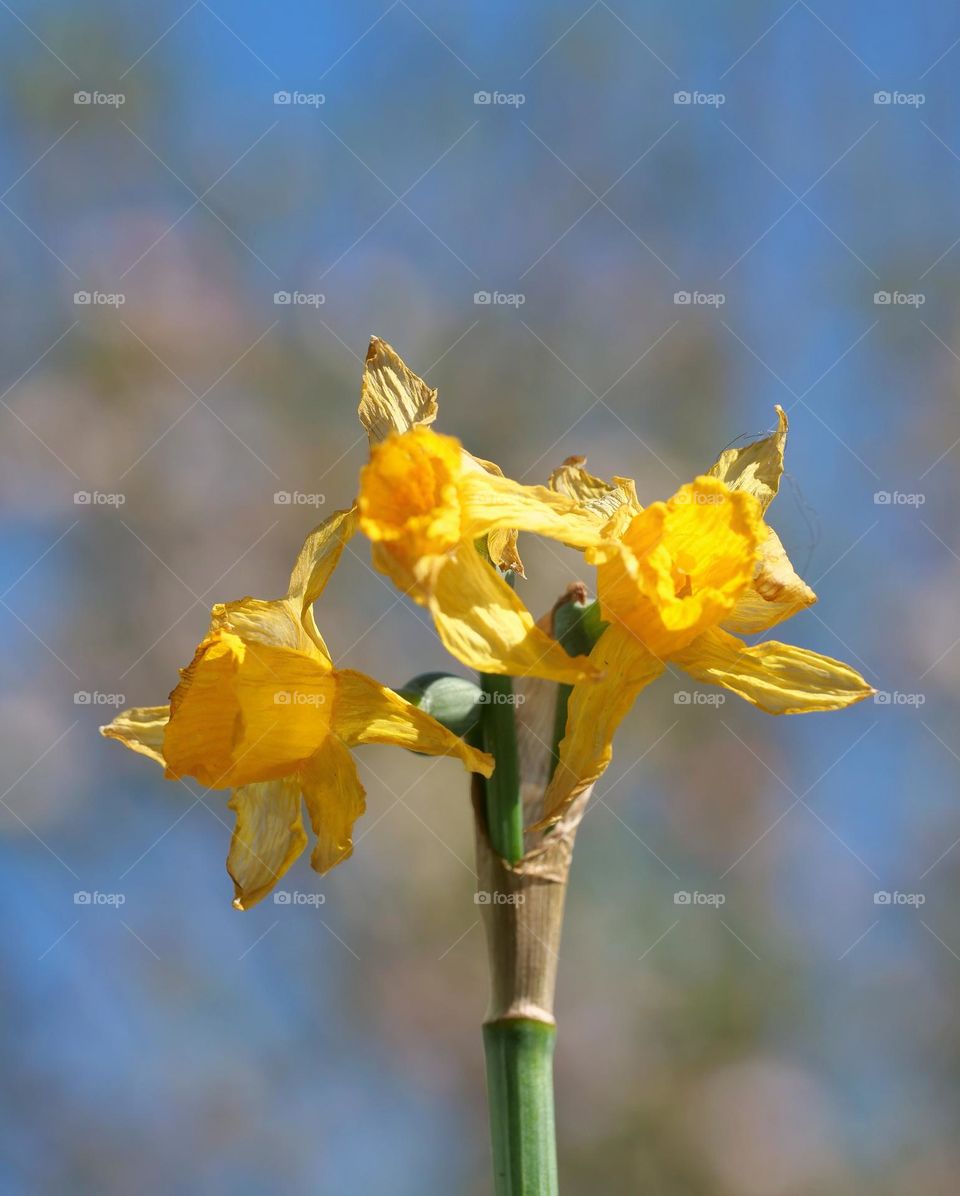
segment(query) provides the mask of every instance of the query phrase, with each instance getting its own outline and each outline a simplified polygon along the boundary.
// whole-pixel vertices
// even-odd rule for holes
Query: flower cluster
[[[738,635],[765,631],[815,601],[764,518],[781,478],[788,421],[778,407],[778,430],[758,442],[724,452],[713,467],[665,501],[642,507],[631,479],[599,480],[572,457],[542,486],[521,485],[431,427],[439,413],[436,392],[409,370],[390,346],[374,337],[365,362],[359,413],[371,445],[355,502],[310,532],[296,560],[285,597],[270,602],[251,598],[214,606],[210,627],[166,705],[125,711],[101,732],[162,765],[168,778],[193,777],[209,789],[230,789],[236,824],[227,861],[238,909],[248,908],[267,895],[307,845],[304,806],[314,837],[311,865],[324,873],[352,853],[352,826],[364,811],[365,794],[349,749],[365,743],[390,743],[424,754],[457,756],[469,770],[490,777],[496,762],[405,697],[362,673],[336,667],[314,620],[313,603],[320,597],[349,539],[359,530],[371,542],[373,565],[430,614],[442,643],[457,660],[480,673],[542,678],[568,687],[566,729],[544,801],[542,826],[552,822],[601,775],[611,758],[613,734],[640,691],[671,665],[775,714],[837,709],[865,698],[873,691],[854,669],[811,651],[767,639],[749,647]],[[578,550],[596,571],[600,631],[584,655],[571,655],[535,620],[510,583],[524,569],[517,548],[519,531],[536,533]]]

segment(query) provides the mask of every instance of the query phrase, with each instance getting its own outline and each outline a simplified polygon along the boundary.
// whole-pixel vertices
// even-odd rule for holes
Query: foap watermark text
[[[673,104],[680,106],[705,106],[718,108],[726,103],[726,96],[722,93],[709,93],[698,91],[679,90],[673,94]]]
[[[326,503],[326,495],[318,493],[312,493],[279,491],[274,493],[273,500],[275,505],[306,506],[318,507]]]
[[[473,93],[473,104],[480,106],[505,106],[518,108],[526,103],[526,96],[522,93],[507,93],[500,91],[490,91],[483,90]]]
[[[297,90],[292,91],[280,90],[273,94],[273,105],[284,106],[320,107],[325,104],[326,98],[324,93],[305,92]]]
[[[325,904],[325,895],[320,893],[298,891],[276,890],[273,894],[273,904],[280,905],[311,906],[316,907]]]
[[[873,896],[874,905],[910,906],[917,907],[925,904],[926,900],[925,894],[915,892],[911,893],[896,891],[876,891]]]
[[[724,893],[705,893],[697,891],[676,891],[673,896],[673,904],[678,905],[705,906],[720,907],[727,901]]]

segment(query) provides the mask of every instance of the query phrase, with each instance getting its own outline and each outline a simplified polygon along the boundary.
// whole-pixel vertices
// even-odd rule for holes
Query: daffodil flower
[[[213,607],[211,626],[166,706],[128,709],[100,731],[164,766],[166,778],[193,777],[209,789],[232,788],[229,806],[237,817],[226,866],[235,883],[235,908],[246,910],[267,895],[308,844],[301,811],[305,802],[315,841],[310,864],[322,874],[352,854],[352,826],[365,810],[365,792],[348,749],[368,742],[393,744],[425,754],[458,756],[468,769],[490,776],[493,758],[474,749],[385,686],[358,671],[336,668],[314,621],[312,605],[323,590],[356,523],[356,510],[335,513],[309,535],[295,565],[286,596],[273,602],[247,598]]]
[[[443,644],[463,663],[483,673],[536,676],[571,683],[596,674],[585,657],[572,658],[540,628],[499,570],[523,571],[516,549],[517,529],[535,532],[579,548],[599,542],[600,530],[575,502],[541,486],[525,486],[504,477],[497,467],[471,456],[454,437],[438,434],[428,426],[437,416],[436,392],[411,372],[389,346],[375,338],[370,345],[363,381],[360,416],[370,438],[370,460],[360,473],[359,526],[373,544],[373,564],[414,600],[429,609]]]
[[[361,397],[358,414],[371,448],[394,433],[401,434],[413,428],[430,426],[439,415],[438,392],[410,370],[391,346],[375,335],[370,341],[361,382]],[[525,576],[523,564],[517,550],[518,529],[498,528],[487,535],[486,548],[491,561],[503,571]],[[479,468],[495,476],[504,476],[496,464],[476,457],[463,450],[465,468]]]
[[[613,735],[639,692],[672,664],[701,682],[722,686],[772,715],[840,709],[868,697],[874,690],[852,667],[806,649],[770,640],[749,646],[734,634],[764,631],[817,600],[812,590],[796,575],[781,543],[762,517],[779,488],[787,429],[786,414],[778,407],[778,428],[772,435],[739,449],[726,450],[708,473],[681,487],[671,499],[640,509],[632,482],[622,478],[608,484],[586,473],[580,459],[571,459],[550,478],[554,490],[581,501],[581,510],[604,527],[602,544],[586,550],[587,559],[598,566],[597,585],[602,617],[609,623],[592,650],[590,660],[604,674],[598,683],[576,685],[570,695],[566,728],[556,769],[544,797],[544,824],[556,819],[574,798],[597,780],[611,760]]]

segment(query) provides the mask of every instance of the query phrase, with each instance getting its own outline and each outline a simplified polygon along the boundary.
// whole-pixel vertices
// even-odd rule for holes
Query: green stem
[[[538,1021],[527,1019],[503,1019],[483,1026],[496,1196],[555,1196],[558,1192],[553,1097],[552,1064],[556,1028]]]
[[[496,765],[494,775],[486,781],[486,817],[489,839],[496,853],[513,865],[523,858],[523,813],[520,789],[520,777],[513,683],[511,677],[482,673],[479,679],[484,701],[481,722],[481,732],[484,749],[495,757]],[[515,584],[515,575],[508,571],[503,577],[512,589]],[[486,555],[487,549],[484,543],[481,550]]]
[[[486,813],[489,838],[496,853],[510,863],[517,863],[523,857],[523,812],[520,791],[519,763],[512,678],[487,674],[481,676],[480,682],[485,700],[481,723],[484,749],[496,758],[496,769],[486,783]]]
[[[552,1015],[556,952],[562,925],[565,872],[570,860],[560,844],[557,865],[563,876],[546,882],[524,867],[524,824],[513,679],[505,676],[481,675],[480,682],[483,697],[480,724],[474,733],[496,760],[496,769],[482,788],[483,825],[478,840],[478,879],[491,967],[491,1003],[484,1029],[488,1100],[496,1196],[558,1196],[552,1064],[556,1031]],[[567,688],[563,696],[563,713],[557,712],[558,740],[566,720]],[[571,628],[566,650],[574,654],[576,637]],[[582,641],[581,611],[575,621]]]
[[[572,692],[572,685],[558,682],[555,703],[553,732],[552,741],[552,750],[553,764],[551,770],[551,776],[559,762],[560,754],[560,745],[566,732],[569,699]]]
[[[555,1027],[531,1018],[501,1017],[483,1025],[495,1196],[557,1196],[557,1178],[552,1073],[552,1061]],[[484,894],[488,903],[511,896],[514,902],[489,909],[508,945],[506,959],[493,950],[493,968],[507,976],[511,950],[521,936],[516,919],[527,911],[516,899],[524,894],[508,891],[518,880],[505,866],[521,862],[524,852],[524,829],[513,682],[509,677],[484,675],[479,678],[484,697],[479,733],[484,748],[497,759],[494,774],[484,784],[484,807],[487,839],[495,857],[489,888]]]

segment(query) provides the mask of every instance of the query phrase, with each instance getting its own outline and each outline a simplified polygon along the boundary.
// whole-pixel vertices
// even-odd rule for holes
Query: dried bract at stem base
[[[519,863],[509,865],[492,849],[486,830],[482,779],[475,778],[473,786],[478,882],[478,903],[487,941],[491,986],[486,1022],[522,1017],[555,1025],[553,1007],[567,883],[577,828],[589,799],[589,792],[580,796],[563,817]]]

